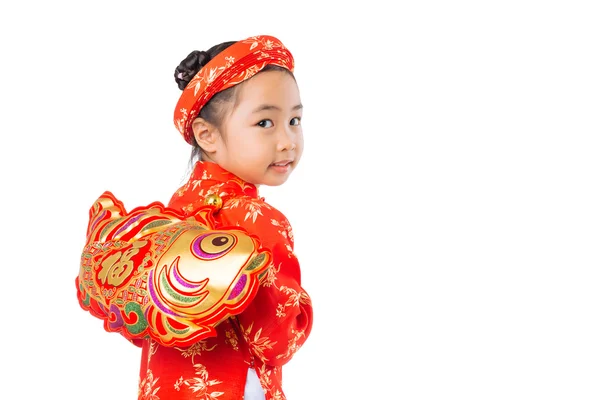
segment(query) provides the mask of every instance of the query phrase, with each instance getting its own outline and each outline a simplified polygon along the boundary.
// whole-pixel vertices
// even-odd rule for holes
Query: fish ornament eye
[[[237,241],[235,236],[231,234],[223,232],[212,232],[198,236],[192,243],[192,251],[195,256],[201,259],[210,260],[220,257],[228,253],[235,245]]]

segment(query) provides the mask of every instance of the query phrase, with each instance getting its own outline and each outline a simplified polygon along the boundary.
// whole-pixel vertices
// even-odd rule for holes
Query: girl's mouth
[[[272,168],[276,171],[279,172],[287,172],[290,168],[292,164],[292,160],[286,160],[274,163],[273,163],[269,166]]]

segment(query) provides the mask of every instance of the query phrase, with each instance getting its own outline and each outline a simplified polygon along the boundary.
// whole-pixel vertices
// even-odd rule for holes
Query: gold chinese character
[[[104,284],[108,283],[113,286],[118,286],[133,272],[134,266],[133,262],[131,258],[138,253],[140,248],[146,245],[148,242],[143,240],[134,242],[131,248],[123,252],[120,251],[106,258],[101,265],[101,269],[98,274],[98,279]]]

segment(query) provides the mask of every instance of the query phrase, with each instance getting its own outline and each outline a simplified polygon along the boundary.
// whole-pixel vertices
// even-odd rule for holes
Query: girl
[[[256,36],[241,41],[223,43],[205,51],[194,51],[175,69],[175,80],[183,92],[175,108],[174,123],[182,136],[192,147],[192,172],[188,180],[172,197],[167,207],[158,202],[126,212],[123,204],[107,191],[91,206],[86,245],[82,253],[80,273],[76,280],[80,305],[94,316],[101,318],[107,331],[118,332],[142,349],[138,399],[216,399],[223,400],[284,399],[281,370],[308,338],[312,325],[312,310],[310,298],[301,286],[298,260],[293,252],[293,233],[287,218],[258,195],[259,185],[277,186],[285,182],[300,160],[303,149],[301,122],[302,106],[293,73],[294,61],[290,52],[276,37]]]

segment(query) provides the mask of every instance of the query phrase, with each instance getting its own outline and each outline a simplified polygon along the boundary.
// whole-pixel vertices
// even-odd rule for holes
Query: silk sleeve
[[[259,238],[262,244],[272,253],[273,259],[265,277],[261,282],[257,295],[245,311],[237,316],[243,333],[252,353],[264,363],[271,366],[281,366],[288,362],[296,351],[306,342],[312,328],[313,315],[311,299],[301,285],[301,274],[299,262],[293,251],[293,234],[291,226],[283,214],[268,204],[258,199],[246,198],[242,200],[235,199],[225,204],[221,217],[225,224],[235,224]]]
[[[106,331],[119,333],[138,346],[140,339],[152,338],[165,346],[187,346],[205,338],[216,335],[215,326],[220,322],[245,310],[257,293],[261,279],[266,278],[266,271],[271,262],[271,254],[263,249],[257,239],[239,227],[222,227],[214,230],[213,208],[209,206],[202,208],[193,216],[186,218],[158,202],[126,212],[124,205],[109,192],[105,192],[90,209],[86,241],[82,254],[79,274],[76,279],[77,294],[80,306],[94,316],[103,320]]]

